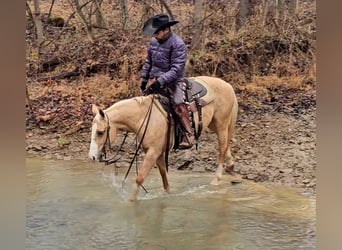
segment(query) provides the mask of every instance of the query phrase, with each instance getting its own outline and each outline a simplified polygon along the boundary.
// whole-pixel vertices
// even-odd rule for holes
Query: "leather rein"
[[[110,129],[109,118],[107,114],[105,112],[105,115],[107,119],[107,130],[106,139],[104,145],[102,149],[102,154],[104,155],[105,159],[100,161],[105,163],[105,165],[102,169],[103,170],[105,166],[118,162],[121,158],[122,158],[123,154],[119,155],[120,151],[121,151],[126,140],[129,132],[127,131],[119,148],[111,159],[106,159],[106,144],[108,144],[108,147],[109,151],[113,151],[111,149],[110,136]],[[142,128],[146,120],[146,125],[141,139],[138,145],[136,148],[134,155],[131,161],[128,169],[125,175],[124,179],[122,183],[122,187],[123,187],[127,179],[129,173],[132,167],[134,162],[137,158],[139,151],[141,148],[148,126],[152,111],[152,109],[154,102],[154,95],[152,95],[152,100],[147,112],[147,113],[140,127],[137,132],[135,137],[135,141],[138,141],[137,136]],[[147,189],[142,185],[141,185],[145,192],[148,193]],[[138,167],[136,164],[136,172],[138,176]]]

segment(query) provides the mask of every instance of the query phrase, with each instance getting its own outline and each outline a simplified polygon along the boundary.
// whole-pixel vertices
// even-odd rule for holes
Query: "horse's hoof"
[[[127,199],[129,200],[127,201],[131,202],[135,202],[137,200],[133,197]]]
[[[220,182],[220,181],[215,178],[216,179],[212,180],[211,185],[218,186]]]
[[[227,166],[225,168],[226,173],[232,174],[233,173],[234,165],[235,164],[231,164],[233,165]]]

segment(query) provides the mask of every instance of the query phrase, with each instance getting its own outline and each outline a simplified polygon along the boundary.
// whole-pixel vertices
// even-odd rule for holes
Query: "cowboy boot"
[[[184,136],[182,136],[182,140],[179,145],[179,149],[187,149],[192,147],[194,142],[194,136],[192,132],[192,129],[190,120],[189,111],[187,105],[184,103],[176,105],[175,104],[175,109],[174,107],[176,113],[179,117],[181,123],[186,132]]]

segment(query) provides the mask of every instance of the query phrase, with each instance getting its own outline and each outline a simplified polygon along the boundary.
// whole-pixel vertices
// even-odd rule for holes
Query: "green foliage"
[[[58,141],[58,145],[59,147],[63,147],[70,144],[70,141],[66,138],[62,136],[60,137],[59,137]]]

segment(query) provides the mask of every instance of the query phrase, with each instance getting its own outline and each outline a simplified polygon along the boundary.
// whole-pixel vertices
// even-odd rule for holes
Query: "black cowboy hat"
[[[169,21],[169,16],[165,14],[159,14],[151,18],[146,21],[143,27],[143,33],[147,35],[152,35],[158,31],[174,25],[178,23],[180,21],[173,21],[175,20]]]

